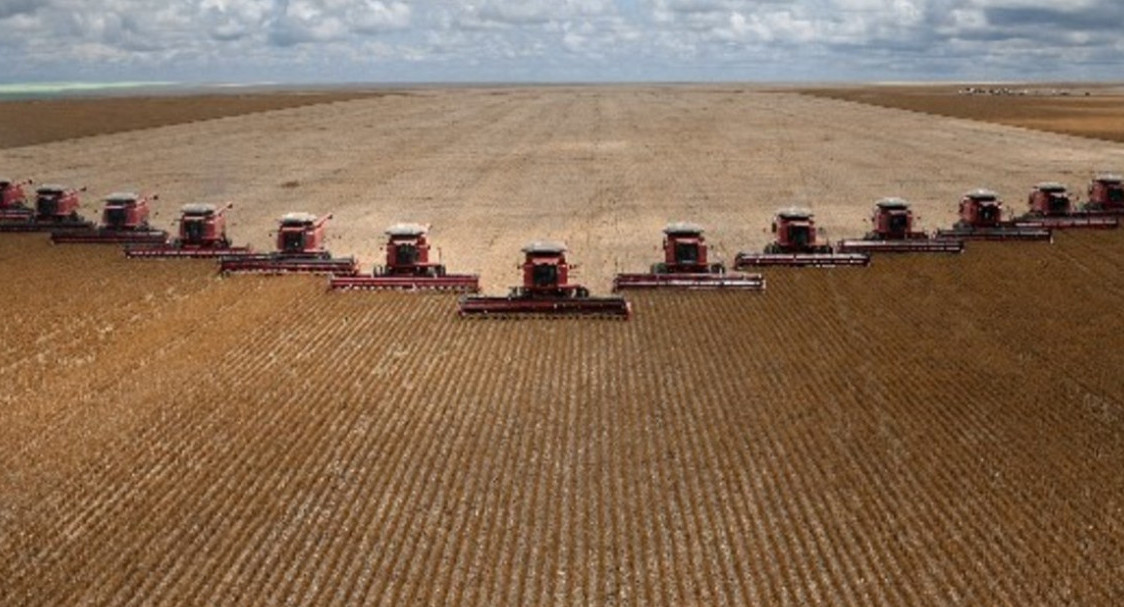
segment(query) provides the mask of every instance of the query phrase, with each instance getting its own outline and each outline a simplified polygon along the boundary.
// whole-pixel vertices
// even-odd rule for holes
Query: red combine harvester
[[[417,224],[394,224],[385,231],[388,238],[386,245],[386,266],[376,266],[370,276],[332,276],[329,287],[338,290],[350,289],[365,290],[439,290],[470,293],[479,292],[479,276],[448,274],[444,265],[429,260],[430,245],[427,238],[428,227]]]
[[[51,239],[55,244],[127,244],[131,243],[144,244],[162,244],[168,236],[167,232],[151,228],[148,222],[150,211],[149,202],[146,196],[130,193],[115,193],[105,198],[102,219],[102,225],[95,228],[75,229],[67,229],[52,232]]]
[[[631,312],[630,304],[621,297],[591,297],[584,286],[568,283],[571,266],[566,262],[564,245],[544,242],[533,242],[522,249],[526,259],[522,265],[524,285],[512,288],[507,297],[463,296],[459,302],[459,314],[463,317],[499,318],[522,317],[593,317],[627,319]]]
[[[1084,210],[1091,213],[1124,215],[1124,177],[1118,174],[1105,173],[1096,175],[1088,187],[1088,201],[1084,206]]]
[[[126,256],[132,258],[204,258],[246,255],[252,254],[250,247],[234,247],[226,234],[226,222],[225,211],[233,207],[231,202],[220,207],[212,204],[187,204],[182,207],[178,224],[177,239],[154,246],[132,246],[125,249]]]
[[[326,215],[319,218],[309,213],[288,213],[281,218],[276,242],[277,252],[220,257],[220,272],[225,273],[251,273],[274,274],[304,273],[353,276],[359,271],[355,258],[332,258],[325,246],[325,224],[333,215]]]
[[[937,231],[937,238],[951,238],[1006,241],[1029,240],[1034,241],[1051,240],[1052,236],[1050,230],[1036,227],[1019,227],[1015,223],[1002,221],[1002,203],[996,193],[985,189],[978,189],[965,193],[959,204],[959,221],[950,229],[941,229]]]
[[[735,259],[735,268],[741,270],[752,267],[771,266],[821,267],[852,266],[868,266],[871,258],[866,253],[853,253],[835,252],[830,244],[823,244],[819,242],[813,214],[808,210],[796,208],[779,210],[772,223],[772,230],[776,237],[774,242],[766,246],[763,253],[739,252]]]
[[[908,202],[899,198],[884,198],[876,202],[871,218],[872,230],[859,240],[843,240],[838,243],[837,248],[842,253],[874,253],[878,252],[897,253],[927,252],[938,253],[961,253],[965,245],[962,240],[931,238],[926,232],[914,230],[914,217]]]
[[[663,231],[665,235],[663,243],[664,261],[652,265],[649,274],[619,274],[614,278],[613,292],[628,289],[676,288],[691,289],[736,289],[761,291],[765,288],[765,282],[761,274],[727,275],[725,265],[708,261],[708,250],[701,226],[691,223],[680,222],[667,225]]]
[[[0,222],[8,222],[27,223],[34,220],[35,210],[30,206],[23,186],[31,183],[30,181],[22,182],[15,182],[0,176]]]
[[[0,216],[0,232],[25,232],[48,231],[63,229],[89,229],[93,225],[81,217],[76,210],[80,207],[79,190],[56,185],[43,185],[36,189],[35,208],[28,213],[13,209],[13,213]]]
[[[1045,182],[1037,184],[1028,196],[1029,212],[1013,222],[1017,227],[1024,228],[1057,229],[1083,228],[1110,229],[1119,227],[1119,220],[1115,217],[1084,211],[1075,211],[1066,186],[1059,183]]]

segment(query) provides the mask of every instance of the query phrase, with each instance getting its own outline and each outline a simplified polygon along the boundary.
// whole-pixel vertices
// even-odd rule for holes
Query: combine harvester
[[[741,270],[765,266],[826,267],[851,266],[867,266],[870,262],[870,256],[864,253],[835,252],[829,244],[819,243],[813,214],[808,210],[796,208],[778,210],[772,224],[772,231],[776,236],[774,242],[766,246],[763,253],[739,252],[735,259],[735,269]]]
[[[355,258],[333,258],[325,246],[325,224],[333,215],[328,215],[318,218],[310,213],[298,213],[285,214],[281,219],[276,241],[277,251],[270,253],[255,253],[220,257],[220,272],[227,273],[292,274],[297,273],[353,276],[359,272]]]
[[[1002,220],[1002,203],[996,193],[985,189],[978,189],[965,193],[959,204],[959,221],[950,229],[939,229],[936,234],[938,238],[955,238],[973,240],[1016,241],[1050,241],[1052,237],[1051,230],[1038,227],[1020,227],[1016,223]]]
[[[872,228],[861,240],[842,240],[837,245],[838,251],[842,253],[944,253],[959,253],[964,250],[963,240],[954,239],[932,238],[927,232],[914,230],[914,216],[908,202],[899,198],[884,198],[876,202],[871,216]]]
[[[459,302],[459,313],[461,317],[476,318],[497,318],[530,317],[550,318],[563,317],[592,317],[622,319],[630,318],[631,310],[629,303],[621,297],[591,297],[584,286],[568,283],[570,266],[565,259],[566,247],[562,244],[543,242],[533,242],[522,249],[526,259],[523,264],[523,285],[512,288],[507,297],[474,296],[462,296]]]
[[[180,217],[178,221],[177,238],[154,246],[126,246],[125,255],[130,258],[200,258],[229,257],[252,254],[250,247],[234,247],[226,234],[226,222],[225,211],[233,207],[231,202],[220,207],[212,204],[187,204],[182,207]]]
[[[428,227],[417,224],[396,224],[389,227],[385,232],[388,237],[386,244],[386,266],[376,266],[370,276],[333,276],[330,281],[330,288],[336,290],[438,290],[467,293],[479,292],[479,275],[448,274],[444,265],[429,261],[430,245],[427,238]]]
[[[727,275],[725,266],[720,263],[709,263],[708,250],[703,233],[703,228],[693,223],[678,222],[667,225],[663,231],[665,235],[663,243],[664,261],[652,265],[649,274],[618,274],[614,279],[613,290],[673,288],[680,289],[737,289],[759,291],[765,289],[765,282],[761,274]]]
[[[1095,176],[1088,188],[1088,199],[1083,208],[1085,212],[1096,214],[1124,215],[1124,178],[1120,174],[1108,173],[1103,173]]]
[[[1014,224],[1020,228],[1059,229],[1084,228],[1097,229],[1113,229],[1119,226],[1119,219],[1102,213],[1094,213],[1086,211],[1078,211],[1074,209],[1066,186],[1059,183],[1045,182],[1037,184],[1028,196],[1029,212],[1016,220]]]
[[[150,210],[148,197],[132,193],[115,193],[105,198],[102,216],[102,225],[95,228],[67,229],[52,232],[51,241],[57,244],[159,244],[165,242],[168,236],[167,232],[151,228],[148,222]]]
[[[77,211],[80,205],[79,190],[56,185],[43,185],[36,189],[35,209],[25,210],[25,203],[20,203],[23,188],[21,184],[17,184],[15,189],[11,190],[11,199],[16,202],[6,207],[0,215],[0,232],[38,232],[65,229],[89,230],[93,224],[80,217]]]

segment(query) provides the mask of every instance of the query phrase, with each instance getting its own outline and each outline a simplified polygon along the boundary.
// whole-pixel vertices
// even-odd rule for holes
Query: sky
[[[93,81],[254,82],[507,82],[712,81],[1119,80],[1124,76],[1124,0],[472,0],[468,2],[379,0],[0,0],[0,83]]]

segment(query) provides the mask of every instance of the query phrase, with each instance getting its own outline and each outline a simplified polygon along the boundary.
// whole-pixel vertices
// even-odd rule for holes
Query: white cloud
[[[356,0],[0,0],[1,47],[0,81],[112,69],[123,74],[131,66],[174,77],[209,79],[213,70],[241,73],[271,72],[266,78],[321,78],[344,72],[352,78],[381,78],[393,66],[420,79],[518,77],[625,75],[658,79],[697,77],[739,79],[796,73],[821,77],[883,78],[892,69],[896,78],[978,73],[986,69],[1004,70],[1003,76],[1068,78],[1119,72],[1124,63],[1119,24],[1124,21],[1124,2],[1113,0],[821,0]]]

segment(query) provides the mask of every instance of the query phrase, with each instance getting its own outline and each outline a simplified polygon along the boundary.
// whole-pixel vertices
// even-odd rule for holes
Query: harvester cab
[[[959,225],[974,228],[996,228],[1000,226],[1002,217],[1002,202],[996,193],[986,189],[978,189],[966,193],[962,198],[959,204]]]
[[[34,212],[28,205],[27,197],[23,188],[25,184],[13,182],[6,178],[0,177],[0,221],[29,222],[33,220]]]
[[[820,243],[813,213],[806,209],[793,207],[777,211],[771,226],[775,241],[765,246],[764,253],[740,252],[735,259],[735,268],[740,270],[759,266],[793,266],[804,267],[867,266],[870,261],[869,255],[861,253],[835,252],[831,245]]]
[[[217,248],[224,248],[229,246],[230,242],[226,235],[226,224],[225,211],[233,206],[230,202],[221,207],[213,204],[198,203],[184,205],[181,209],[178,234],[179,242],[186,246]]]
[[[1097,175],[1090,184],[1088,188],[1089,199],[1086,208],[1093,211],[1097,211],[1117,213],[1124,213],[1124,176],[1106,173]]]
[[[513,294],[535,297],[542,296],[552,297],[561,296],[568,296],[571,292],[579,296],[588,296],[588,292],[584,287],[568,284],[570,267],[565,256],[566,247],[558,243],[542,242],[533,242],[522,249],[525,259],[522,266],[523,278],[523,287],[514,287]]]
[[[879,252],[902,253],[922,252],[927,253],[959,253],[963,251],[964,245],[962,240],[943,238],[930,238],[926,232],[914,230],[914,216],[908,202],[900,198],[883,198],[876,202],[871,216],[872,230],[861,239],[843,240],[838,243],[837,250],[841,252],[851,252],[872,253]]]
[[[771,230],[775,236],[775,241],[771,246],[771,252],[784,253],[819,253],[830,252],[830,246],[817,244],[817,231],[813,214],[805,209],[791,208],[779,211],[775,216],[771,225]]]
[[[727,275],[724,264],[710,262],[708,249],[701,225],[685,222],[674,222],[665,226],[663,244],[664,260],[652,265],[648,274],[618,274],[614,279],[613,290],[662,288],[697,289],[730,288],[759,291],[765,289],[765,282],[761,274],[745,274]]]
[[[36,217],[37,221],[60,222],[77,218],[77,210],[80,205],[78,190],[57,185],[44,184],[36,189]]]
[[[246,251],[235,255],[223,255],[220,260],[220,273],[291,274],[295,273],[320,274],[335,276],[355,276],[358,272],[358,264],[354,258],[332,258],[326,247],[325,224],[332,218],[331,214],[318,217],[309,213],[293,212],[282,215],[276,237],[276,252],[257,254]]]
[[[569,264],[565,256],[566,246],[560,243],[536,241],[523,247],[524,261],[521,267],[523,278],[522,285],[511,288],[508,297],[462,296],[459,303],[459,314],[463,317],[549,317],[572,316],[614,318],[628,318],[631,312],[628,302],[618,297],[591,297],[587,288],[569,282],[569,273],[574,267]]]
[[[281,219],[277,235],[277,251],[285,255],[300,256],[323,256],[325,252],[324,245],[325,225],[333,215],[329,214],[318,218],[311,213],[294,212],[285,214]]]
[[[924,238],[925,234],[913,232],[913,214],[908,202],[899,198],[885,198],[876,202],[872,216],[872,236],[879,239],[890,240],[899,240],[913,238]]]
[[[388,238],[386,245],[386,264],[385,273],[392,275],[425,275],[430,274],[439,275],[444,273],[444,267],[438,264],[431,264],[429,260],[430,247],[427,237],[427,228],[419,224],[400,223],[390,226],[385,232]]]
[[[23,187],[24,183],[17,183],[5,177],[0,177],[0,211],[15,208],[26,208],[27,198]]]
[[[386,266],[376,266],[370,276],[333,276],[329,287],[336,290],[432,290],[474,293],[479,291],[479,276],[466,274],[447,274],[444,265],[429,260],[430,246],[427,236],[428,226],[410,223],[398,223],[386,229]]]
[[[102,219],[103,228],[111,230],[137,230],[147,228],[150,211],[148,198],[134,193],[128,193],[122,192],[109,195],[104,200]]]
[[[1066,186],[1060,183],[1044,182],[1036,185],[1028,197],[1029,214],[1035,216],[1044,216],[1048,217],[1069,215],[1072,210],[1071,200]]]
[[[667,225],[663,231],[665,235],[663,245],[665,259],[662,266],[658,264],[653,270],[656,273],[708,273],[712,272],[719,273],[724,270],[718,263],[713,266],[708,264],[708,249],[703,232],[703,228],[696,224],[685,222],[675,222]]]

